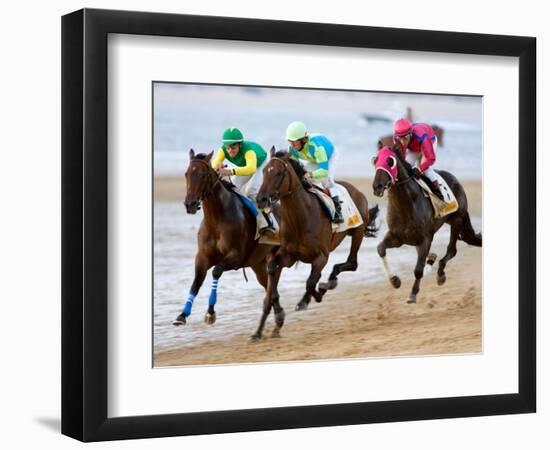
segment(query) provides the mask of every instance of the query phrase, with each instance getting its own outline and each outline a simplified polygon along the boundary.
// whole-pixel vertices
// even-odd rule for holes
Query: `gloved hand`
[[[422,174],[420,170],[418,168],[414,167],[412,170],[412,173],[411,173],[414,178],[418,179],[420,178]]]

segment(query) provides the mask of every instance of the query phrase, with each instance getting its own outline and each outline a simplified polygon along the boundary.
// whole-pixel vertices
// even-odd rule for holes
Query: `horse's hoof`
[[[437,255],[434,253],[429,253],[429,254],[426,260],[426,264],[432,266],[435,262],[437,258]]]
[[[216,313],[208,313],[208,312],[205,314],[204,321],[207,325],[213,325],[216,321]]]
[[[417,302],[416,297],[417,296],[410,295],[406,301],[407,304],[415,304]]]
[[[282,337],[280,335],[280,330],[277,328],[273,329],[273,330],[271,334],[271,338],[278,338]]]
[[[278,328],[280,328],[283,326],[285,318],[285,313],[283,309],[282,309],[277,313],[275,313],[275,323]]]
[[[446,282],[446,275],[444,274],[442,274],[437,276],[437,283],[440,287],[442,285]]]
[[[315,300],[317,303],[321,303],[323,298],[324,293],[317,291],[313,293],[313,296]]]
[[[186,317],[182,314],[181,314],[171,323],[175,326],[181,326],[186,324]]]
[[[257,342],[259,342],[262,338],[261,334],[257,333],[256,333],[252,335],[251,335],[249,340],[254,343]]]
[[[397,289],[400,288],[401,284],[401,280],[400,279],[398,276],[395,275],[390,278],[390,282],[393,287]]]
[[[307,310],[308,306],[309,305],[305,302],[300,301],[295,307],[295,310],[298,311],[302,311]]]
[[[338,284],[338,280],[336,279],[330,279],[326,282],[319,283],[318,288],[319,286],[319,291],[324,290],[331,290],[336,288]]]

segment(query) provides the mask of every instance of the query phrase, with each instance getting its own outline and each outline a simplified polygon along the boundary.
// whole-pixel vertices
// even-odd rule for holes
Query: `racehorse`
[[[267,260],[273,255],[276,246],[261,244],[256,239],[256,219],[250,210],[231,189],[231,184],[221,179],[210,164],[213,152],[206,154],[197,154],[191,149],[189,153],[189,165],[185,174],[187,191],[184,203],[188,214],[195,214],[202,204],[204,215],[198,234],[198,250],[195,257],[195,274],[188,299],[181,313],[172,323],[177,326],[186,324],[186,318],[190,315],[193,302],[205,278],[207,271],[214,266],[213,277],[208,310],[205,317],[206,324],[213,324],[216,319],[215,306],[217,299],[217,289],[218,281],[224,271],[251,267],[264,290],[267,288]],[[279,209],[275,208],[274,213],[279,220]]]
[[[445,256],[440,260],[437,275],[437,281],[440,286],[446,281],[445,269],[447,262],[457,254],[456,244],[459,239],[471,245],[482,247],[482,233],[475,233],[470,220],[466,195],[462,186],[452,174],[446,171],[436,171],[443,177],[454,194],[458,203],[458,210],[441,218],[434,218],[434,210],[430,200],[426,198],[422,189],[411,175],[411,167],[397,146],[390,147],[386,146],[378,150],[378,154],[373,160],[376,170],[373,185],[374,195],[381,197],[386,189],[388,193],[387,223],[389,230],[377,248],[379,255],[382,259],[386,273],[393,287],[400,288],[401,280],[389,270],[386,258],[386,249],[399,247],[403,244],[417,246],[417,262],[414,270],[415,280],[407,302],[415,304],[426,262],[431,265],[434,263],[436,256],[432,254],[428,257],[434,234],[446,223],[451,226],[450,239]]]
[[[357,267],[357,254],[365,235],[372,236],[376,230],[373,225],[378,212],[378,206],[369,210],[366,197],[350,183],[340,182],[347,190],[361,214],[363,224],[343,232],[333,233],[331,220],[316,195],[306,190],[302,184],[305,170],[299,162],[290,158],[291,154],[285,151],[275,152],[274,146],[271,150],[271,159],[264,169],[264,179],[257,196],[257,203],[260,208],[268,208],[280,200],[281,211],[280,232],[280,245],[273,259],[268,262],[268,293],[259,327],[254,337],[260,339],[266,318],[273,306],[276,320],[275,336],[284,324],[284,311],[279,303],[278,282],[283,267],[289,267],[298,261],[311,264],[311,272],[306,283],[306,291],[295,310],[303,310],[307,308],[312,296],[320,303],[327,289],[334,289],[337,285],[337,278],[340,273],[346,271],[355,271]],[[327,283],[321,283],[318,290],[316,289],[322,270],[328,261],[329,253],[337,247],[347,235],[352,237],[351,248],[346,262],[334,265]]]

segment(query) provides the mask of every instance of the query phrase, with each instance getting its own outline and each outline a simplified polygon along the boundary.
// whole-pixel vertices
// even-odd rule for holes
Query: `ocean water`
[[[182,175],[187,165],[189,149],[193,148],[196,152],[209,152],[220,148],[222,132],[231,125],[243,130],[246,139],[257,142],[268,151],[273,145],[277,149],[286,148],[285,131],[289,123],[296,120],[304,121],[310,131],[326,135],[341,152],[336,172],[342,176],[367,177],[373,176],[373,169],[370,162],[377,149],[376,143],[380,137],[391,133],[393,121],[404,115],[407,107],[412,108],[415,120],[440,125],[444,130],[443,146],[438,146],[436,167],[450,171],[461,179],[480,179],[482,171],[482,100],[478,97],[470,97],[374,93],[351,93],[281,89],[245,89],[236,87],[226,88],[204,86],[168,85],[161,84],[155,89],[154,104],[154,175]],[[383,120],[366,120],[364,115],[376,116]]]

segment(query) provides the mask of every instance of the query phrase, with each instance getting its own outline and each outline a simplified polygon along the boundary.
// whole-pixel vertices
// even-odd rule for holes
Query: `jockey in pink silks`
[[[412,123],[407,119],[403,118],[396,121],[394,125],[394,141],[401,149],[404,153],[405,159],[413,168],[413,176],[418,179],[423,175],[427,177],[431,182],[432,191],[443,201],[444,199],[440,189],[439,182],[433,167],[436,160],[435,150],[437,143],[437,139],[432,128],[428,125],[423,123]]]

